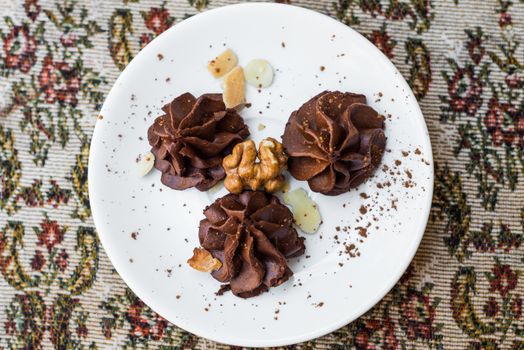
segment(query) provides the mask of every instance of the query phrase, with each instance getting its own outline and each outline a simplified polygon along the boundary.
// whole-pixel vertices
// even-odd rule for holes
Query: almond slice
[[[219,260],[213,257],[210,252],[205,249],[201,248],[194,248],[193,252],[193,256],[186,262],[193,268],[199,271],[206,272],[211,272],[220,268],[221,268],[222,264]]]
[[[230,72],[234,68],[237,66],[238,60],[236,55],[231,49],[227,49],[222,53],[214,59],[209,62],[207,67],[209,71],[215,78],[219,78]]]
[[[148,174],[151,170],[152,169],[155,162],[155,157],[151,152],[147,152],[147,153],[141,156],[140,157],[137,164],[138,166],[138,172],[140,176],[144,176]]]
[[[311,234],[317,232],[318,229],[322,221],[317,204],[310,198],[305,190],[301,188],[299,188],[290,192],[286,192],[283,197],[285,203],[291,206],[291,210],[294,216],[295,222],[303,232]]]
[[[245,103],[245,82],[244,75],[242,67],[237,66],[229,73],[224,77],[223,86],[224,87],[223,98],[224,103],[227,108],[232,108],[236,107]]]
[[[250,85],[257,88],[264,88],[269,87],[272,83],[274,75],[272,67],[267,60],[261,59],[254,59],[247,64],[245,68],[245,75],[247,83]]]

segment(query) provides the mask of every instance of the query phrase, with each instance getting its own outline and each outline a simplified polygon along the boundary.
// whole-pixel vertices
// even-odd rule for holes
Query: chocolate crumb
[[[402,151],[402,155],[405,157],[407,157],[409,155],[409,151]]]
[[[136,240],[139,233],[137,232],[132,232],[131,235],[132,239],[135,240]]]
[[[159,61],[163,60],[164,56],[160,53],[159,54],[158,52],[157,57]]]
[[[221,296],[228,291],[232,290],[230,284],[222,284],[219,289],[215,294],[217,296]]]
[[[356,247],[353,243],[348,246],[346,244],[345,249],[346,254],[347,254],[351,257],[355,257],[354,251]]]
[[[370,197],[365,193],[360,193],[360,197],[364,199],[368,199]]]
[[[395,160],[395,165],[397,166],[399,166],[403,163],[399,160]]]
[[[392,200],[391,203],[391,207],[396,210],[397,210],[397,204],[396,204],[398,200],[394,199],[396,200]]]
[[[363,227],[357,227],[358,231],[358,234],[363,237],[366,238],[367,236],[367,229]]]
[[[325,70],[325,66],[320,66],[320,71],[324,71]]]
[[[281,42],[282,49],[283,48],[285,48],[286,47],[285,42]]]
[[[420,149],[418,147],[415,151],[415,154],[420,155],[422,153]]]

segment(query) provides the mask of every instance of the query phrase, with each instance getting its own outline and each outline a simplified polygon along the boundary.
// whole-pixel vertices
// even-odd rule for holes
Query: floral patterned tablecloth
[[[412,87],[424,113],[434,147],[435,167],[435,189],[430,222],[418,253],[400,282],[376,307],[355,322],[325,337],[289,348],[318,349],[524,349],[524,317],[521,312],[524,295],[523,225],[524,221],[524,67],[524,0],[292,0],[295,5],[307,7],[331,16],[361,32],[392,60]],[[78,0],[2,0],[0,27],[0,178],[0,347],[7,349],[45,349],[159,348],[163,349],[226,348],[178,329],[149,309],[129,290],[112,267],[96,235],[90,211],[87,182],[89,144],[98,109],[119,73],[144,45],[168,28],[199,12],[231,2],[222,0]]]

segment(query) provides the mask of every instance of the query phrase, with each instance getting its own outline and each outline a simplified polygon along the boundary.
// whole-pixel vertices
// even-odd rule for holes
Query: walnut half
[[[287,156],[284,151],[282,144],[272,138],[266,138],[260,142],[258,154],[254,141],[248,140],[238,144],[233,148],[232,153],[224,158],[223,164],[226,174],[224,185],[230,192],[239,194],[244,189],[258,190],[263,189],[270,193],[275,192],[282,188],[285,183],[284,177],[281,173],[287,168]],[[256,162],[258,155],[259,163]]]

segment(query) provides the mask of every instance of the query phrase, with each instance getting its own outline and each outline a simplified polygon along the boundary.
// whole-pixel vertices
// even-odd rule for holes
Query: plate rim
[[[202,338],[228,345],[255,347],[272,347],[289,345],[311,340],[323,336],[349,324],[357,319],[367,312],[385,297],[395,286],[411,263],[422,241],[428,222],[431,208],[434,186],[434,167],[432,146],[426,122],[423,114],[411,88],[393,62],[388,58],[365,37],[349,26],[323,13],[310,9],[294,5],[278,3],[251,2],[245,3],[233,4],[207,10],[186,19],[172,26],[167,30],[152,40],[152,42],[158,40],[166,33],[182,26],[186,26],[196,21],[204,20],[209,13],[227,12],[232,8],[243,7],[292,8],[292,11],[303,12],[329,20],[342,31],[346,30],[350,31],[362,40],[362,44],[369,50],[374,51],[383,62],[399,76],[399,82],[407,93],[411,104],[415,107],[414,114],[416,114],[424,129],[426,143],[423,147],[429,151],[425,156],[430,165],[428,171],[428,184],[426,190],[428,199],[424,205],[423,211],[424,223],[419,228],[406,255],[396,274],[391,276],[383,288],[374,298],[369,298],[361,312],[331,323],[315,331],[273,340],[228,339],[217,333],[203,335],[198,328],[179,319],[175,321],[165,318],[174,325]],[[128,278],[127,274],[122,267],[115,263],[111,251],[107,249],[108,245],[105,234],[98,228],[97,221],[101,222],[101,218],[97,219],[101,210],[97,209],[97,205],[94,199],[98,195],[90,180],[92,172],[88,172],[88,190],[92,216],[97,234],[112,265],[127,286],[149,307],[163,317],[162,313],[158,312],[159,308],[152,306],[153,302],[145,301],[141,292],[136,291],[142,289],[130,282],[133,278]],[[132,69],[137,62],[136,58],[152,50],[153,45],[146,45],[119,74],[108,93],[101,108],[101,112],[114,91],[118,89],[125,72]],[[93,164],[93,142],[97,137],[98,123],[95,123],[91,139],[88,166],[88,170]]]

